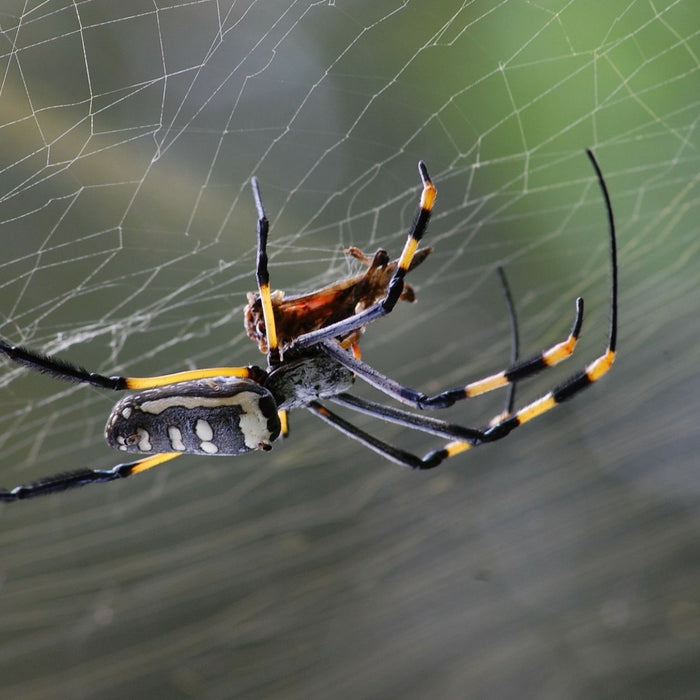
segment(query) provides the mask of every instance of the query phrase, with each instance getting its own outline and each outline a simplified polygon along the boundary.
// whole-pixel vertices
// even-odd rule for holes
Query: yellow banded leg
[[[268,364],[273,365],[280,363],[280,354],[270,290],[267,253],[266,251],[269,227],[269,223],[263,207],[257,178],[252,178],[251,183],[258,215],[257,236],[257,255],[256,278],[263,311],[263,315],[265,323],[268,352]]]
[[[463,452],[475,447],[475,445],[471,443],[463,441],[454,441],[446,444],[443,448],[434,451],[425,456],[424,461],[430,461],[432,466],[436,466],[441,462]]]
[[[420,208],[417,214],[411,231],[400,256],[397,269],[397,273],[403,278],[404,274],[409,269],[421,238],[426,229],[434,203],[436,195],[436,189],[429,176],[425,163],[420,161],[418,166],[423,186],[420,202]]]
[[[604,354],[592,362],[582,371],[574,375],[545,395],[520,409],[511,416],[493,425],[485,431],[484,442],[490,442],[505,437],[514,429],[549,411],[564,401],[569,399],[601,378],[610,370],[615,358],[615,351],[608,348]]]
[[[423,407],[443,407],[451,405],[457,401],[477,396],[505,387],[557,364],[567,359],[573,354],[579,337],[583,319],[583,300],[579,297],[576,301],[576,313],[571,332],[565,340],[532,357],[517,363],[505,370],[470,383],[465,386],[445,391],[422,402]]]
[[[17,486],[11,489],[0,489],[0,502],[13,502],[46,495],[85,486],[92,483],[103,483],[128,477],[159,465],[181,455],[181,452],[150,455],[136,462],[121,464],[106,470],[100,469],[83,469],[59,474],[43,478],[28,484]]]
[[[278,411],[278,415],[280,423],[280,435],[284,438],[288,437],[289,433],[289,424],[288,411],[285,409]]]
[[[498,416],[491,421],[488,428],[484,433],[484,442],[491,442],[505,437],[514,429],[546,413],[598,380],[608,372],[612,366],[615,356],[615,351],[610,350],[587,366],[585,370],[575,375],[555,389],[536,400],[528,404],[510,416]],[[483,443],[474,443],[462,441],[454,441],[447,444],[442,448],[426,455],[423,460],[432,466],[436,466],[443,461]]]
[[[137,390],[159,387],[181,382],[218,377],[236,377],[252,379],[260,378],[261,369],[251,366],[246,367],[226,367],[206,368],[150,377],[124,377],[124,389]]]
[[[134,474],[137,474],[157,466],[182,455],[181,451],[172,453],[168,453],[156,454],[128,465],[120,465],[123,471],[128,471],[128,473],[123,473],[119,475],[123,477]],[[129,469],[124,469],[125,467],[129,467]]]
[[[88,384],[113,391],[136,390],[158,387],[175,383],[221,376],[247,378],[262,382],[267,373],[255,366],[206,368],[150,377],[134,377],[108,376],[92,372],[54,356],[44,355],[21,346],[14,346],[0,340],[0,354],[4,354],[11,360],[63,380]]]
[[[269,282],[265,282],[259,286],[259,290],[265,323],[265,328],[268,351],[268,357],[275,358],[277,362],[280,359],[278,338],[276,332],[276,323],[274,317],[274,312],[271,299],[271,292]]]

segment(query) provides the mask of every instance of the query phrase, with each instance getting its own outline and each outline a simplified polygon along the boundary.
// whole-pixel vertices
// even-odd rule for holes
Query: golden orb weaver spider
[[[369,323],[391,312],[399,298],[408,298],[404,275],[428,254],[417,250],[430,218],[436,193],[424,162],[418,164],[422,187],[419,209],[399,258],[391,264],[385,252],[378,250],[375,266],[390,269],[375,284],[360,291],[358,300],[340,302],[330,292],[354,286],[345,281],[301,298],[325,310],[309,324],[293,324],[286,313],[274,308],[282,297],[270,290],[267,254],[268,221],[263,208],[257,179],[253,178],[252,187],[258,213],[258,250],[256,276],[259,296],[249,297],[249,307],[260,301],[268,368],[254,366],[209,368],[145,378],[100,375],[54,357],[0,341],[0,351],[11,360],[60,379],[118,391],[133,391],[114,406],[104,431],[108,444],[121,451],[146,455],[133,462],[119,464],[110,469],[87,468],[45,478],[10,489],[0,489],[0,501],[11,502],[94,483],[116,480],[148,470],[183,454],[234,456],[254,449],[267,450],[284,430],[282,419],[291,408],[306,408],[331,426],[389,460],[416,469],[430,469],[468,449],[506,437],[512,430],[557,406],[600,379],[611,367],[616,353],[618,280],[615,224],[610,197],[599,166],[592,152],[588,150],[604,199],[608,217],[611,275],[610,322],[607,347],[602,355],[542,397],[513,412],[509,410],[480,429],[460,426],[446,421],[347,394],[357,376],[386,395],[416,409],[441,409],[463,400],[515,383],[568,358],[573,353],[583,321],[583,299],[577,298],[575,321],[567,339],[494,375],[430,396],[397,383],[361,361],[357,352],[353,352],[360,331]],[[328,410],[319,400],[325,399],[378,419],[445,438],[449,443],[420,457],[379,440]],[[261,319],[247,321],[248,332],[259,333]],[[300,309],[298,296],[288,312]]]

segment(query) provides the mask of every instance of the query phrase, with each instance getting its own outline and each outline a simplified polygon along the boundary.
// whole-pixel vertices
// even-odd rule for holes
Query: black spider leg
[[[11,345],[0,339],[0,353],[19,364],[61,380],[77,383],[83,383],[106,389],[117,391],[147,389],[187,381],[221,376],[246,378],[261,381],[266,375],[265,371],[255,366],[205,368],[149,377],[134,377],[108,376],[89,371],[82,367],[68,362],[55,356],[42,354],[22,346]]]
[[[510,326],[511,350],[510,365],[515,366],[518,361],[519,355],[519,336],[518,321],[515,306],[510,288],[503,268],[500,265],[497,270],[505,300]],[[490,424],[495,424],[504,418],[511,415],[514,409],[517,384],[516,382],[511,382],[508,387],[504,411],[501,415],[492,420]]]
[[[324,341],[319,344],[319,349],[339,362],[365,381],[387,395],[415,408],[428,409],[440,409],[449,407],[458,401],[473,397],[514,383],[539,372],[569,357],[572,353],[579,336],[583,318],[583,300],[579,298],[576,302],[576,313],[571,332],[566,340],[550,348],[489,377],[431,396],[402,385],[388,377],[364,362],[353,357],[334,341]],[[510,396],[506,402],[510,404]]]
[[[21,364],[30,368],[57,378],[77,383],[85,383],[101,388],[118,391],[127,389],[127,378],[118,376],[111,377],[88,371],[84,368],[70,363],[54,356],[45,355],[21,346],[11,345],[0,339],[0,352],[16,363]]]
[[[9,489],[0,489],[0,502],[14,502],[80,487],[93,483],[101,483],[129,477],[170,460],[181,455],[183,453],[163,453],[150,456],[132,463],[119,464],[109,469],[84,469],[63,473],[40,479],[34,482]]]
[[[334,403],[381,420],[448,439],[459,439],[472,442],[477,444],[484,440],[484,430],[465,427],[422,414],[415,413],[345,393],[327,399]]]
[[[409,270],[420,240],[425,232],[429,221],[436,194],[436,190],[429,176],[425,163],[420,160],[418,167],[423,186],[420,202],[420,207],[415,217],[395,271],[389,283],[384,297],[366,309],[346,319],[300,336],[289,345],[287,352],[316,345],[323,341],[350,333],[391,312],[395,306],[403,291],[406,272]]]
[[[306,408],[329,425],[342,433],[380,455],[384,458],[397,464],[415,469],[425,470],[438,466],[446,457],[442,456],[441,451],[437,450],[423,458],[393,446],[375,437],[355,426],[336,414],[332,412],[318,402],[313,400]],[[458,444],[471,445],[471,443],[460,440]],[[381,417],[390,420],[384,413]],[[417,425],[408,425],[408,427],[417,428]],[[391,422],[401,422],[396,419]]]
[[[85,469],[59,474],[41,479],[34,482],[9,489],[0,489],[0,502],[12,502],[32,498],[86,485],[92,483],[108,482],[122,477],[122,472],[125,477],[131,472],[124,468],[132,465],[118,465],[111,470],[101,470]]]
[[[257,252],[256,279],[264,317],[268,350],[268,366],[273,367],[280,363],[280,353],[272,304],[268,265],[267,246],[269,227],[269,222],[265,213],[260,192],[258,178],[252,177],[251,185],[258,215],[257,234]]]
[[[269,223],[263,207],[258,178],[252,177],[251,185],[258,215],[257,234],[257,254],[256,277],[263,313],[268,350],[267,357],[268,369],[277,366],[281,363],[281,354],[276,329],[276,324],[272,302],[268,265],[267,246],[269,227]],[[289,436],[289,412],[285,409],[278,411],[281,427],[281,435],[284,439]]]

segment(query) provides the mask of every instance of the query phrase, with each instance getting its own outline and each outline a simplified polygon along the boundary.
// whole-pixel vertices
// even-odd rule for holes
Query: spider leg
[[[488,428],[483,431],[483,439],[479,444],[496,441],[506,437],[516,428],[547,412],[564,401],[569,399],[598,380],[609,371],[613,363],[615,354],[614,346],[609,345],[605,352],[585,368],[568,379],[540,398],[528,404],[511,415],[503,419],[492,422]],[[443,461],[475,446],[473,442],[459,440],[447,444],[443,448],[426,455],[426,459],[430,458]]]
[[[264,210],[261,198],[258,179],[253,177],[251,183],[258,215],[257,234],[257,255],[256,278],[264,316],[268,352],[268,365],[273,366],[279,364],[280,360],[279,342],[277,336],[271,294],[268,266],[268,258],[266,250],[269,228],[269,223]]]
[[[254,177],[251,181],[258,216],[257,235],[257,255],[256,278],[264,317],[268,350],[267,358],[269,366],[274,366],[280,363],[281,359],[271,296],[268,266],[268,258],[266,250],[269,230],[269,222],[265,213],[260,192],[258,179]],[[287,410],[278,411],[281,427],[281,437],[286,438],[289,434],[289,419]]]
[[[513,386],[517,382],[534,375],[547,368],[552,367],[569,358],[573,353],[579,337],[583,319],[583,299],[579,297],[576,301],[576,312],[573,325],[569,335],[564,341],[558,343],[546,350],[520,362],[515,363],[505,370],[457,388],[451,389],[421,401],[421,408],[443,408],[451,405],[460,400],[477,396],[505,386]],[[508,411],[512,412],[512,404]]]
[[[15,487],[11,489],[0,489],[0,502],[13,502],[79,487],[94,483],[106,482],[128,477],[159,465],[181,455],[183,453],[168,453],[156,454],[131,463],[119,464],[108,470],[92,469],[84,469],[55,475],[40,479],[32,483]]]
[[[17,363],[62,380],[88,384],[101,388],[118,391],[147,389],[179,382],[225,376],[232,376],[258,380],[266,374],[262,369],[254,366],[238,367],[225,367],[207,368],[151,377],[134,377],[108,376],[89,371],[84,368],[51,355],[45,355],[21,346],[13,346],[0,339],[0,353]]]
[[[514,383],[565,360],[573,353],[580,331],[583,319],[583,300],[579,298],[576,303],[576,315],[571,332],[565,341],[514,365],[507,369],[483,379],[431,396],[400,384],[363,362],[352,357],[335,342],[324,341],[318,345],[320,349],[368,383],[384,393],[408,405],[418,408],[440,409],[449,407],[458,401],[476,396]],[[511,397],[507,397],[507,411],[512,413]]]
[[[328,398],[334,403],[377,418],[384,421],[394,423],[402,426],[449,439],[458,439],[478,444],[484,441],[485,434],[483,430],[465,427],[454,424],[422,414],[418,414],[358,397],[350,394],[345,393]]]
[[[282,438],[288,438],[290,429],[289,424],[289,412],[286,408],[278,411],[278,415],[280,422],[280,434]]]
[[[89,371],[82,367],[74,365],[56,357],[42,354],[21,346],[14,346],[0,339],[0,353],[4,354],[8,359],[43,373],[48,374],[57,378],[78,383],[86,383],[102,388],[113,390],[123,390],[127,388],[124,377],[115,376],[110,377]]]
[[[390,461],[414,469],[430,469],[436,466],[445,458],[439,450],[431,454],[429,459],[423,458],[395,447],[375,437],[355,426],[336,414],[330,411],[315,400],[306,406],[308,410],[332,427]],[[459,444],[470,445],[467,441]]]
[[[503,268],[499,266],[497,271],[504,296],[510,324],[511,350],[510,365],[513,366],[518,362],[519,354],[519,339],[518,322],[514,303],[511,291]],[[509,385],[505,405],[503,412],[492,421],[494,424],[507,417],[512,414],[514,408],[516,391],[517,384],[514,382]]]
[[[288,350],[294,350],[315,345],[325,340],[349,333],[391,312],[399,299],[404,288],[404,278],[410,267],[420,241],[427,227],[436,195],[436,190],[429,176],[425,163],[420,160],[418,167],[423,186],[419,208],[399,259],[397,267],[388,285],[386,295],[381,299],[366,309],[346,319],[300,336],[290,344]]]
[[[332,427],[390,461],[413,469],[424,470],[435,468],[447,459],[492,440],[488,438],[488,432],[449,424],[442,421],[434,421],[447,429],[436,428],[432,421],[425,421],[424,417],[359,399],[348,395],[333,397],[333,401],[370,415],[411,428],[438,435],[448,435],[452,430],[474,436],[467,439],[459,439],[449,443],[442,448],[432,451],[421,457],[393,446],[375,437],[347,421],[317,402],[310,403],[306,408]],[[412,417],[409,419],[399,418],[400,415]]]
[[[583,316],[583,301],[580,297],[576,300],[577,312],[572,330],[567,340],[532,358],[512,365],[509,369],[460,388],[449,390],[433,397],[429,397],[423,407],[441,408],[445,400],[449,406],[455,401],[484,393],[509,384],[513,386],[515,382],[561,362],[572,354],[580,333]],[[575,375],[548,394],[558,403],[570,397],[566,390],[566,386],[573,385],[577,381],[583,384],[574,393],[596,380],[608,371],[614,360],[616,350],[618,303],[618,276],[616,230],[613,211],[608,189],[599,166],[591,150],[587,148],[586,152],[595,170],[605,203],[608,220],[611,274],[610,326],[606,352],[584,370]],[[517,326],[511,299],[508,303],[511,310],[511,330],[515,329],[515,343],[517,344]],[[508,420],[501,422],[501,430],[505,430]],[[588,382],[582,377],[591,376]]]

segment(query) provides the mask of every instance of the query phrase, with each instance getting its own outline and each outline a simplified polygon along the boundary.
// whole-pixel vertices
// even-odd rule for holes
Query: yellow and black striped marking
[[[397,268],[389,285],[386,299],[382,302],[385,312],[391,311],[398,300],[403,290],[405,276],[410,267],[417,250],[419,243],[427,228],[437,193],[428,173],[427,167],[424,162],[420,160],[418,167],[423,187],[420,199],[420,205],[408,237],[404,245]]]
[[[268,358],[268,364],[275,365],[280,362],[280,353],[272,302],[268,267],[267,244],[269,229],[269,222],[264,211],[257,178],[252,178],[251,182],[258,216],[258,222],[257,233],[258,237],[256,275],[257,284],[262,306],[267,338]]]
[[[528,404],[510,416],[499,417],[490,427],[486,429],[480,439],[471,441],[452,441],[443,447],[428,454],[423,459],[422,469],[433,468],[445,460],[481,444],[495,441],[505,437],[516,428],[534,419],[551,410],[564,401],[571,398],[584,389],[599,379],[610,370],[615,358],[615,350],[608,349],[605,353],[588,366],[582,371],[574,375],[554,389],[538,399]]]
[[[157,466],[178,457],[181,453],[165,453],[151,456],[133,463],[119,464],[107,470],[91,469],[84,469],[48,477],[25,485],[18,486],[10,490],[0,489],[0,502],[12,502],[36,497],[87,485],[93,483],[103,483],[129,477]]]
[[[266,373],[257,366],[206,368],[150,377],[134,377],[108,376],[86,370],[82,367],[67,362],[55,356],[42,354],[21,346],[12,345],[0,340],[0,352],[16,362],[38,371],[66,381],[90,384],[97,387],[116,391],[149,389],[189,381],[218,377],[235,377],[259,381]]]
[[[477,396],[515,383],[533,375],[547,368],[552,367],[569,358],[573,353],[580,335],[583,318],[584,302],[579,296],[576,301],[576,314],[571,332],[565,340],[530,358],[512,365],[510,368],[468,384],[462,388],[453,389],[442,393],[421,402],[422,406],[428,408],[441,408],[449,406],[460,400]]]

